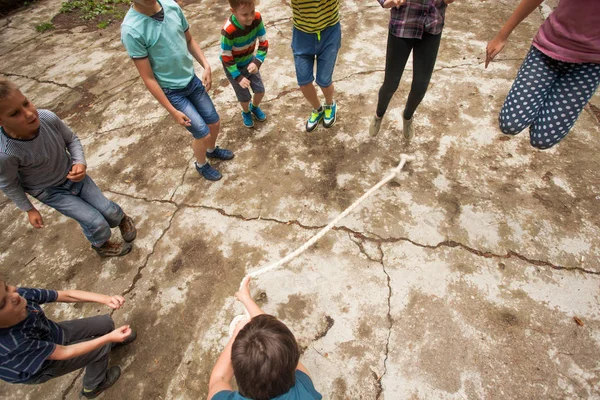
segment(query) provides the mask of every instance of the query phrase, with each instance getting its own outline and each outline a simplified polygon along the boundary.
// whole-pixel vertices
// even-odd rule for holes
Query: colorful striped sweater
[[[256,12],[254,21],[249,27],[243,27],[236,18],[232,15],[225,24],[221,33],[221,60],[227,72],[235,79],[239,81],[243,77],[238,69],[247,66],[252,62],[259,68],[264,61],[268,50],[268,42],[264,25],[260,13]],[[254,51],[258,39],[258,49],[254,57]]]
[[[307,33],[319,33],[328,27],[333,26],[339,22],[339,0],[292,0],[291,4],[293,11],[293,22],[295,27],[300,30]]]

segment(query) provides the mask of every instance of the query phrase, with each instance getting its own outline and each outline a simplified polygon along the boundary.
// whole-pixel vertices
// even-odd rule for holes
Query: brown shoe
[[[124,241],[128,243],[133,241],[136,238],[137,232],[132,218],[126,215],[125,214],[119,225],[119,228]]]
[[[124,242],[126,243],[118,243],[107,240],[101,247],[97,247],[92,245],[92,248],[102,257],[114,257],[123,256],[127,254],[131,251],[132,247],[130,243]]]

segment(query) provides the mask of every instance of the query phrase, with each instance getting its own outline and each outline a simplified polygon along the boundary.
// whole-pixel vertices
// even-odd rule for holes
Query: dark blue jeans
[[[106,198],[90,177],[86,176],[81,182],[66,181],[60,185],[47,188],[35,197],[43,203],[55,209],[61,213],[76,220],[80,225],[87,239],[96,247],[102,246],[111,236],[111,228],[118,226],[124,215],[120,206]]]

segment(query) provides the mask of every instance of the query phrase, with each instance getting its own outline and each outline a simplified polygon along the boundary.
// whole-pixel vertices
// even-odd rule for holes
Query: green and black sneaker
[[[316,129],[316,128],[321,120],[322,120],[324,116],[324,112],[323,107],[321,107],[317,110],[313,109],[311,115],[306,124],[306,130],[307,132],[311,132]]]

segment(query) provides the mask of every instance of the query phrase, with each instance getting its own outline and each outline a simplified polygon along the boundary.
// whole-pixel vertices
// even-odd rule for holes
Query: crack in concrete
[[[55,85],[61,87],[80,92],[87,92],[86,90],[81,87],[72,87],[65,84],[63,84],[48,80],[43,80],[39,79],[36,77],[31,77],[26,75],[18,74],[13,73],[1,72],[3,75],[11,77],[16,77],[28,79],[35,81],[35,82]]]
[[[150,259],[155,252],[157,246],[160,241],[166,234],[171,228],[173,219],[180,209],[178,207],[169,218],[168,225],[154,243],[152,249],[147,256],[145,261],[142,266],[138,267],[138,270],[132,281],[131,285],[121,294],[124,296],[132,292],[135,288],[137,283],[143,276],[142,272],[147,266]]]
[[[465,244],[452,240],[445,240],[433,245],[420,243],[407,237],[395,237],[383,238],[375,234],[369,232],[363,233],[344,226],[336,226],[331,230],[346,232],[361,240],[371,242],[379,245],[387,243],[407,242],[418,247],[434,250],[444,247],[453,248],[457,247],[483,258],[507,259],[516,258],[529,264],[540,267],[548,267],[555,270],[576,271],[592,275],[600,275],[600,271],[595,271],[576,266],[570,267],[554,264],[548,261],[530,258],[515,251],[510,249],[504,254],[499,254],[489,251],[479,250]],[[217,212],[225,217],[239,219],[243,221],[257,221],[261,220],[274,223],[288,225],[294,225],[306,230],[318,230],[322,229],[327,225],[312,226],[303,224],[297,220],[292,220],[284,221],[274,218],[258,216],[259,217],[246,217],[241,214],[231,214],[221,208],[203,205],[195,205],[184,203],[178,203],[172,200],[150,199],[135,196],[110,190],[105,190],[108,192],[134,199],[149,202],[167,203],[172,204],[178,208],[183,207],[209,210]],[[374,259],[364,252],[364,254],[372,261],[380,262]],[[172,198],[183,182],[183,177],[182,182],[177,188],[171,197]],[[364,250],[364,245],[358,247]]]
[[[391,314],[391,299],[392,295],[391,278],[386,269],[384,261],[384,254],[382,249],[381,244],[378,244],[378,250],[380,254],[380,262],[383,271],[386,276],[387,280],[388,292],[387,302],[388,308],[387,312],[388,328],[388,334],[386,339],[385,350],[385,355],[383,363],[383,370],[382,375],[378,377],[377,381],[378,391],[376,395],[376,400],[379,400],[384,391],[382,383],[383,378],[387,373],[387,366],[389,355],[389,348],[391,335],[394,322],[393,318]]]
[[[82,367],[71,383],[65,390],[63,393],[62,398],[62,400],[66,400],[69,393],[72,390],[76,383],[83,373],[84,369]]]
[[[383,273],[385,274],[388,291],[387,304],[388,308],[386,317],[388,322],[388,333],[385,346],[385,354],[383,364],[383,372],[379,375],[373,371],[373,375],[377,389],[376,396],[376,400],[380,398],[384,390],[382,384],[382,380],[387,373],[387,365],[389,354],[389,347],[392,329],[394,322],[391,312],[391,299],[392,295],[391,278],[387,271],[384,261],[384,255],[381,243],[377,243],[377,250],[379,254],[379,258],[375,258],[368,254],[364,246],[365,238],[357,235],[352,235],[348,231],[348,235],[351,241],[357,245],[361,253],[367,257],[371,261],[381,265]]]

